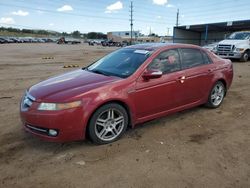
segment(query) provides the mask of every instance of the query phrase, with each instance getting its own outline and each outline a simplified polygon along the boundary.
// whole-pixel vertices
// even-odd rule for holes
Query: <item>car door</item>
[[[155,79],[145,80],[142,76],[138,78],[135,89],[134,98],[134,102],[136,109],[137,117],[141,118],[155,114],[175,108],[178,104],[180,99],[178,94],[181,92],[180,87],[181,89],[180,83],[178,79],[180,76],[180,58],[178,50],[174,49],[175,50],[168,50],[161,53],[151,62],[147,68],[147,70],[158,70],[162,71],[163,75],[159,78]]]
[[[190,48],[184,48],[180,49],[181,58],[182,74],[182,78],[183,85],[182,83],[183,96],[181,97],[183,101],[183,105],[185,105],[193,103],[198,103],[208,94],[213,76],[213,68],[212,70],[213,65],[211,61],[207,55],[202,51],[198,49]]]

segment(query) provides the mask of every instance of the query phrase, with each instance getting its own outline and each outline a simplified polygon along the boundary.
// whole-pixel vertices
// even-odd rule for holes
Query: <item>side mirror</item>
[[[142,77],[144,77],[142,78],[146,80],[159,78],[163,75],[162,71],[158,70],[147,70],[143,73]]]

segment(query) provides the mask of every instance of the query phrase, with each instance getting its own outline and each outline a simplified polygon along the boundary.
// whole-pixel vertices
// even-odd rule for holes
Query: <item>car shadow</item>
[[[129,129],[132,130],[130,131],[137,130],[148,128],[159,125],[159,123],[164,123],[169,121],[173,121],[179,119],[184,119],[184,118],[186,115],[195,113],[199,111],[211,110],[208,108],[204,107],[204,105],[202,105],[200,106],[189,109],[178,112],[164,116],[165,117],[158,118],[151,120],[148,121],[140,124],[137,124],[133,129]]]

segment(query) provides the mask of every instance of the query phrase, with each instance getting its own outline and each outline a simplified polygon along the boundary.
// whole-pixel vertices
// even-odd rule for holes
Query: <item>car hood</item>
[[[237,45],[241,44],[246,43],[249,41],[247,40],[222,40],[224,41],[220,41],[219,44],[224,44],[233,45]]]
[[[121,78],[109,76],[105,76],[100,74],[93,73],[85,70],[78,70],[67,73],[54,77],[48,79],[37,84],[33,86],[29,89],[28,93],[34,97],[35,97],[36,101],[40,102],[41,101],[52,101],[56,102],[66,100],[81,94],[90,90],[107,84],[121,79]]]

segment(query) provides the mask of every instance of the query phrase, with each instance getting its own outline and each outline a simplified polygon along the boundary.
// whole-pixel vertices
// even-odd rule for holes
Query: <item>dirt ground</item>
[[[117,48],[109,48],[81,45],[33,44],[5,44],[0,46],[0,183],[0,187],[20,187],[24,188],[45,187],[100,187],[104,188],[133,187],[149,188],[154,187],[188,187],[209,187],[213,188],[232,187],[250,187],[250,63],[244,63],[234,62],[235,75],[233,84],[220,108],[213,110],[202,107],[198,107],[163,118],[145,123],[132,130],[128,130],[121,140],[109,145],[96,146],[88,141],[81,141],[62,144],[45,142],[24,132],[19,117],[19,101],[26,88],[51,76],[72,70],[72,68],[63,68],[64,65],[77,64],[81,67]]]

